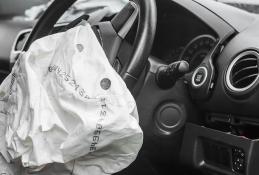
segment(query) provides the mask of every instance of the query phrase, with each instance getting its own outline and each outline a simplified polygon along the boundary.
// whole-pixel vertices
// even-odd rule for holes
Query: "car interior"
[[[259,112],[259,85],[259,16],[222,3],[206,0],[132,0],[118,13],[108,18],[104,18],[92,27],[104,50],[111,64],[123,79],[135,98],[138,107],[139,117],[139,122],[144,134],[144,142],[136,161],[117,175],[163,175],[167,174],[186,175],[259,175],[259,120],[258,116]],[[21,52],[28,50],[31,43],[37,39],[47,35],[68,30],[75,23],[56,23],[60,17],[76,0],[55,0],[36,22],[24,21],[17,22],[7,19],[0,20],[0,78],[2,82],[9,73],[13,65]]]

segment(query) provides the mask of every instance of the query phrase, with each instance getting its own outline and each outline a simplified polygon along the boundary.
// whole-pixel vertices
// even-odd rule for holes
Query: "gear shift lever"
[[[185,61],[181,60],[183,61],[179,61],[169,64],[171,65],[166,66],[162,66],[158,68],[158,70],[156,74],[156,80],[159,87],[163,89],[167,89],[173,87],[175,84],[179,79],[180,78],[189,71],[189,64]]]

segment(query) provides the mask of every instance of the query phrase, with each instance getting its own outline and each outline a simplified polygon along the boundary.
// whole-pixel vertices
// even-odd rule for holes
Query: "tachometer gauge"
[[[194,70],[203,60],[215,45],[216,44],[216,40],[213,36],[209,35],[201,35],[197,37],[196,37],[187,44],[180,57],[180,60],[184,60],[188,62],[190,65],[190,71]]]
[[[176,48],[168,51],[170,52],[165,54],[167,55],[165,55],[163,60],[168,64],[172,63],[173,62],[178,61],[178,60],[180,57],[184,49],[184,47],[178,47]]]

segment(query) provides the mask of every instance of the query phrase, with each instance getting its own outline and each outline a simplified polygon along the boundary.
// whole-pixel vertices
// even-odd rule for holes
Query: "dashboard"
[[[163,61],[167,64],[170,64],[176,61],[183,60],[187,61],[190,65],[190,70],[193,71],[202,61],[208,53],[213,50],[219,38],[215,31],[211,28],[205,23],[188,11],[183,9],[179,6],[175,5],[176,6],[171,6],[171,9],[167,11],[166,9],[159,13],[158,29],[157,35],[155,40],[152,54]]]

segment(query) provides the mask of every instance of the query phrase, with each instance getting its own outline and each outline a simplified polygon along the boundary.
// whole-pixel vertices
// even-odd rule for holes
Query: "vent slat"
[[[250,73],[254,74],[258,73],[258,66],[250,66],[248,67],[244,67],[240,69],[233,73],[232,78],[233,80],[238,79],[241,77],[241,78],[247,74],[252,74]]]
[[[249,65],[253,65],[257,64],[257,60],[253,59],[254,60],[251,59],[247,60],[243,59],[245,60],[239,60],[236,64],[236,66],[240,66]]]
[[[237,62],[236,64],[243,63],[241,62],[253,61],[257,61],[257,58],[255,57],[251,58],[253,57],[247,57],[249,58],[245,58],[238,61]]]
[[[236,66],[234,66],[232,71],[234,72],[246,67],[257,66],[257,60],[246,60],[240,59],[242,60],[237,61],[235,65]]]
[[[238,88],[243,88],[249,85],[255,80],[258,75],[259,74],[254,74],[252,75],[246,76],[242,78],[237,81],[233,82],[234,85],[240,87]]]

